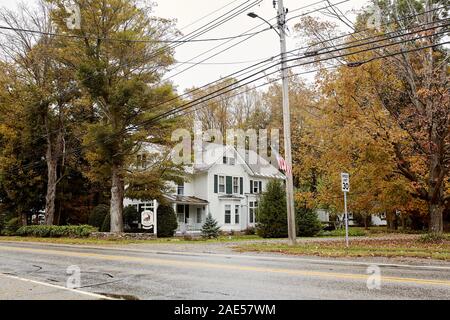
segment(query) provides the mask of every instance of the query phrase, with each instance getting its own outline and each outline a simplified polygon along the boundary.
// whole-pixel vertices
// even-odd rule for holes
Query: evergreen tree
[[[99,230],[101,229],[107,215],[108,215],[109,211],[109,206],[105,204],[100,204],[94,208],[91,213],[89,217],[88,224],[95,227],[99,228]]]
[[[257,212],[257,234],[264,238],[273,238],[286,237],[288,234],[287,221],[286,198],[284,187],[280,180],[273,180],[268,183],[266,192],[264,192],[261,198]]]
[[[136,0],[81,0],[76,2],[80,8],[80,15],[83,22],[80,29],[68,30],[66,21],[67,15],[63,0],[48,0],[56,8],[52,13],[52,17],[60,32],[76,33],[81,38],[60,39],[62,50],[68,53],[64,60],[69,64],[76,66],[81,86],[87,93],[99,118],[98,122],[88,126],[84,142],[89,148],[87,155],[92,167],[91,176],[95,172],[108,176],[111,190],[110,212],[111,232],[123,232],[123,204],[126,173],[129,167],[129,161],[143,143],[161,143],[169,139],[174,124],[173,120],[164,118],[156,120],[157,116],[172,108],[173,104],[165,105],[161,103],[175,97],[172,85],[161,80],[167,69],[174,61],[171,50],[163,50],[165,45],[158,41],[169,36],[175,31],[171,20],[155,18],[152,14],[153,4]],[[100,41],[104,38],[119,39],[124,41]],[[85,38],[86,33],[91,37]],[[146,40],[141,42],[135,39]]]
[[[172,237],[175,231],[178,226],[177,218],[173,209],[170,205],[160,205],[157,210],[157,237]]]
[[[321,222],[318,218],[317,213],[313,209],[302,207],[297,206],[296,209],[297,233],[298,236],[311,237],[317,235],[322,228]]]
[[[140,216],[135,206],[131,205],[128,205],[128,206],[124,208],[123,215],[124,221],[124,225],[128,227],[128,229],[132,229],[130,230],[136,229],[137,225],[137,222],[135,225],[135,222],[140,220]]]
[[[220,227],[218,226],[218,222],[214,219],[210,213],[209,213],[206,218],[205,222],[202,227],[202,237],[206,239],[210,239],[219,237],[220,232]]]

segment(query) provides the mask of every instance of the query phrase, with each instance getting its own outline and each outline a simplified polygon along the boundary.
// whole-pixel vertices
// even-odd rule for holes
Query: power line
[[[261,72],[267,71],[272,68],[278,66],[278,63],[276,63],[272,60],[278,56],[274,56],[248,67],[228,75],[223,78],[235,77],[239,74],[241,76],[252,72],[255,67],[260,68],[266,66],[271,63],[274,63],[273,65],[257,72],[250,76],[251,77]],[[375,41],[344,47],[346,48],[336,48],[336,46],[329,46],[328,49],[333,48],[335,49],[327,52],[320,53],[319,55],[325,54],[333,52],[338,52],[345,49],[348,49],[366,45],[380,41],[384,40],[383,41],[398,37],[416,33],[426,31],[439,27],[441,26],[435,26],[430,28],[413,31],[409,33],[397,35],[392,37]],[[220,81],[221,80],[217,80],[204,85],[198,88],[196,88],[176,97],[172,98],[157,105],[152,107],[157,107],[173,101],[177,100],[182,97],[200,90],[208,86]],[[373,37],[365,38],[368,39],[378,38],[378,37],[387,35],[389,34],[379,35]],[[300,58],[296,58],[287,60],[288,61],[296,61],[300,59]],[[359,41],[354,41],[348,42],[348,44],[357,42],[361,42]],[[308,56],[300,57],[305,58],[310,57]],[[226,88],[222,88],[218,91],[225,89]],[[411,40],[405,40],[410,42]],[[322,48],[323,50],[328,48]],[[278,58],[276,61],[280,60]]]
[[[190,40],[212,30],[213,29],[229,21],[238,15],[234,14],[228,17],[226,16],[249,1],[247,1],[242,4],[232,9],[218,18],[217,18],[205,25],[199,28],[180,38],[179,40]],[[165,46],[156,51],[150,58],[153,58],[163,53],[167,50],[172,50],[184,43],[178,43],[171,46]],[[258,4],[263,0],[259,0],[254,2],[245,8],[245,10],[237,11],[241,13]],[[217,22],[217,19],[221,19],[222,17],[223,19]],[[208,26],[213,23],[216,23],[212,26]],[[208,27],[204,30],[201,30],[206,27]],[[254,29],[247,31],[250,32]],[[232,41],[228,40],[227,42]]]
[[[247,74],[252,71],[253,68],[258,67],[263,67],[275,61],[280,59],[274,60],[277,56],[272,56],[272,57],[245,68],[236,72],[234,72],[223,77],[224,78],[234,77],[240,74],[243,75]],[[177,100],[182,97],[200,90],[217,82],[222,81],[220,80],[213,81],[202,86],[194,89],[170,99],[163,102],[158,106]],[[365,38],[354,41],[347,42],[344,44],[349,44],[365,40],[382,37],[390,34],[398,32],[403,30],[397,30],[397,31]],[[330,40],[325,40],[302,48],[298,48],[290,51],[292,52],[303,49],[307,49],[320,43],[328,42]],[[336,46],[330,46],[320,49],[322,50],[332,48],[336,48]],[[339,37],[344,37],[362,32],[362,31],[354,33],[348,34]],[[430,22],[432,23],[426,23],[415,27],[419,27],[424,25],[433,24],[437,22]],[[341,48],[334,51],[344,50],[349,48]],[[412,32],[410,34],[423,31],[422,29],[418,31]],[[402,34],[394,37],[399,37],[408,34]],[[88,77],[79,81],[83,81],[91,77]],[[277,63],[271,67],[279,65]],[[411,16],[404,18],[410,18]],[[438,7],[434,10],[439,9]],[[381,39],[384,40],[389,40],[387,39]],[[416,16],[422,14],[417,14]],[[303,54],[306,55],[306,53]]]
[[[189,102],[178,107],[147,120],[135,126],[135,129],[143,126],[151,124],[163,118],[177,114],[178,112],[186,110],[193,107],[192,103],[202,103],[210,100],[224,94],[232,91],[266,77],[268,75],[265,75],[249,81],[226,91],[222,91],[225,89],[234,86],[238,83],[248,80],[257,74],[263,71],[259,71],[252,75],[246,77],[234,83],[217,90],[202,97],[198,98],[193,101]],[[366,52],[385,47],[390,46],[397,44],[416,40],[420,38],[424,38],[430,35],[425,35],[414,39],[411,39],[377,47],[369,49],[366,49],[350,53],[343,54],[337,57],[351,56],[359,53]],[[405,50],[398,52],[399,53],[388,55],[390,56],[412,52],[423,49],[433,47],[439,46],[450,42],[445,43],[429,46],[422,47],[417,49]],[[288,68],[292,68],[309,64],[311,64],[337,58],[335,57],[324,58],[318,61],[302,63],[296,65],[288,66]],[[270,75],[279,71],[275,71],[268,74]],[[123,133],[130,130],[127,129],[120,133]],[[303,57],[296,59],[291,60],[299,60],[305,57]],[[208,97],[212,95],[218,93],[216,96]],[[264,69],[268,70],[274,66]],[[378,57],[374,60],[382,58],[383,57]],[[332,52],[337,50],[331,50]]]
[[[318,60],[311,62],[304,63],[299,65],[289,66],[289,68],[293,68],[293,67],[316,63],[345,56],[353,55],[377,49],[395,45],[411,41],[414,41],[423,38],[431,36],[429,35],[424,35],[419,37],[391,43],[372,48],[368,49],[358,50],[360,51],[353,52],[335,57],[318,59]],[[366,45],[365,43],[358,45],[353,45],[348,48],[335,49],[324,52],[318,55],[322,55],[335,52],[340,51],[344,49],[348,49]],[[278,64],[271,66],[259,71],[252,75],[248,76],[243,79],[238,81],[239,82],[246,80],[250,78],[259,73],[269,70]],[[288,62],[295,61],[303,59],[308,57],[300,57],[298,58],[294,58],[285,60]],[[221,89],[217,91],[219,91],[231,86],[231,84]],[[170,111],[167,112],[160,115],[163,116],[170,113]],[[274,73],[279,71],[270,72],[269,75]],[[190,103],[180,106],[183,107]],[[264,76],[257,79],[258,80],[266,76]],[[422,32],[422,30],[414,32]],[[428,28],[429,30],[434,28]],[[433,27],[436,28],[438,27]]]
[[[46,36],[71,38],[96,40],[120,42],[129,43],[174,43],[178,44],[200,42],[209,42],[218,41],[231,40],[247,36],[254,35],[264,32],[272,28],[268,28],[252,33],[246,33],[232,36],[212,38],[199,39],[183,40],[141,40],[129,39],[107,38],[87,36],[65,34],[50,32],[21,28],[12,27],[4,26],[0,25],[0,29],[18,32],[38,34]]]
[[[343,56],[353,55],[362,52],[374,50],[378,48],[398,44],[404,42],[416,40],[421,38],[428,37],[426,36],[413,39],[409,39],[405,41],[395,43],[382,46],[351,53],[343,55]],[[414,48],[413,50],[403,51],[399,53],[395,53],[388,56],[392,56],[397,54],[410,52],[420,50],[428,47],[423,47],[416,50]],[[200,98],[201,102],[204,102],[228,92],[222,92],[222,93],[206,100],[204,100],[208,95]],[[290,66],[288,67],[291,68],[302,65],[315,63],[320,61],[316,61],[314,62],[309,62],[298,65]],[[257,79],[251,81],[243,85],[245,85],[254,82],[264,77],[264,76]],[[157,116],[153,119],[148,120],[154,120],[161,117],[166,115],[162,114]],[[273,66],[262,70],[254,74],[255,75],[259,73],[269,69],[273,67]],[[183,110],[174,110],[169,111],[174,114]],[[210,94],[213,94],[221,91],[227,87],[218,90]],[[446,43],[434,45],[430,47],[439,46],[448,43],[447,41]],[[322,59],[322,61],[327,60],[334,59],[335,57],[330,58]],[[245,80],[250,78],[248,77],[240,80],[238,82]],[[415,33],[424,31],[422,30],[416,30]],[[290,59],[290,61],[296,60],[300,60],[301,58],[296,59]],[[319,53],[322,55],[330,52],[323,52],[325,53]],[[380,57],[371,60],[375,60],[384,57]],[[359,46],[366,45],[365,43],[359,45]],[[192,101],[188,104],[191,104],[196,101]],[[338,50],[343,50],[347,48],[342,48]],[[172,114],[168,114],[169,117]],[[336,51],[335,49],[331,51]],[[273,74],[274,72],[270,73]],[[441,26],[436,26],[439,27]],[[403,35],[398,35],[401,36]],[[301,57],[304,58],[306,57]],[[275,66],[278,64],[274,65]]]
[[[344,0],[336,3],[328,4],[324,7],[320,8],[315,11],[317,11],[325,9],[336,6],[340,4],[346,3],[347,2],[351,0]],[[286,23],[293,19],[303,16],[303,14],[299,14],[289,18],[289,19],[286,20]],[[291,13],[298,10],[298,9],[291,11]],[[321,1],[318,3],[323,2],[325,1]],[[312,5],[314,5],[313,3]]]
[[[418,51],[443,45],[450,43],[450,41],[442,43],[430,45],[412,49],[407,50],[403,50],[383,56],[375,57],[372,61],[407,53],[416,52]],[[67,155],[74,152],[80,151],[85,148],[88,148],[97,144],[97,142],[85,146],[81,146],[73,149],[69,152],[66,152],[66,156]],[[36,163],[31,163],[18,169],[26,170],[31,169],[37,164],[41,164],[41,162],[34,162]],[[195,106],[210,100],[217,97],[217,96],[209,98],[205,100],[201,99],[202,100],[195,105],[190,106],[190,108],[195,107]],[[258,78],[248,83],[242,84],[234,89],[228,91],[232,91],[249,84],[260,79],[262,79]],[[309,62],[301,64],[292,66],[288,66],[288,68],[298,67],[302,65],[315,63],[313,62]],[[148,121],[158,121],[158,115],[157,117],[147,120],[147,124],[152,124]],[[355,53],[349,53],[341,56],[347,56],[357,54]],[[112,138],[103,139],[105,143]],[[177,110],[173,115],[184,110]],[[326,58],[323,60],[329,60],[335,58]],[[270,81],[273,82],[278,81],[279,79]],[[222,92],[219,96],[228,92]],[[318,70],[324,69],[323,67]],[[369,49],[364,51],[370,51]],[[125,130],[129,132],[129,129]]]
[[[202,63],[242,43],[248,40],[255,35],[251,35],[246,38],[206,58],[166,78],[162,81],[166,81],[191,69],[195,67],[198,63]],[[224,45],[229,42],[235,39],[226,42],[212,48],[188,60],[187,62],[191,62],[195,59],[204,55],[207,53],[212,51]],[[297,16],[304,16],[318,11],[319,10],[329,7],[329,4],[327,6],[303,13]],[[255,27],[245,31],[244,33],[250,32],[259,27],[264,25],[266,23],[264,22],[259,24]],[[316,4],[325,1],[319,1],[319,2],[307,5],[295,10],[299,10],[310,7]],[[344,0],[340,2],[332,5],[337,5],[348,1],[350,0]],[[274,17],[268,20],[269,23],[277,17]],[[176,67],[175,69],[181,66],[181,65]]]

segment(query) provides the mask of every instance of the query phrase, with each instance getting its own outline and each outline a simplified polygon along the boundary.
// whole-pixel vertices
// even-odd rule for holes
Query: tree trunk
[[[51,149],[53,147],[49,144],[47,147],[47,176],[48,176],[46,197],[45,214],[46,225],[54,225],[55,203],[56,194],[57,176],[57,161],[55,156]]]
[[[429,231],[432,233],[442,234],[443,232],[443,213],[445,206],[441,204],[430,204],[429,207],[430,220]]]
[[[397,230],[398,226],[397,219],[397,214],[395,210],[393,211],[389,211],[389,209],[386,213],[387,229],[390,230]]]
[[[123,208],[124,186],[124,181],[122,175],[122,169],[120,165],[114,164],[112,167],[112,179],[111,194],[110,217],[110,232],[117,233],[123,232]]]
[[[429,195],[428,207],[429,219],[429,231],[432,233],[443,233],[443,213],[445,208],[444,201],[444,167],[441,160],[441,153],[439,152],[442,147],[442,142],[438,138],[435,132],[432,136],[434,139],[437,151],[430,156],[430,172],[428,181]]]
[[[27,214],[23,212],[21,212],[20,215],[22,225],[25,226],[28,224],[27,221],[28,223],[27,218]]]

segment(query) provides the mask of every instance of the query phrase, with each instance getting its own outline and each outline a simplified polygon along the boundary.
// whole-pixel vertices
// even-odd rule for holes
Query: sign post
[[[346,247],[350,246],[349,245],[348,232],[348,220],[347,201],[347,194],[350,190],[350,186],[349,175],[348,173],[341,173],[341,184],[342,190],[344,194],[344,207],[345,213],[344,217],[345,221],[345,226],[346,236],[345,234],[346,242]]]

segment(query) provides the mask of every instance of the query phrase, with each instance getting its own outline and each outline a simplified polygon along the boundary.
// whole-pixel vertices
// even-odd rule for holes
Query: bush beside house
[[[9,235],[14,235],[19,228],[23,226],[22,225],[21,219],[16,217],[17,218],[12,218],[4,222],[4,225],[2,231],[1,229],[1,233],[8,236]]]
[[[174,211],[172,207],[168,205],[159,205],[157,211],[157,233],[158,237],[173,237],[174,233],[178,226],[177,218]]]
[[[205,222],[202,227],[201,233],[203,238],[205,239],[209,239],[218,238],[220,234],[220,227],[218,226],[218,222],[212,217],[211,213],[209,213],[206,218]]]
[[[278,180],[271,180],[267,185],[266,191],[262,194],[257,212],[257,229],[256,231],[258,235],[264,238],[278,238],[287,237],[288,233],[287,222],[287,217],[286,200],[285,189],[282,183]]]
[[[92,232],[96,232],[98,229],[89,225],[80,225],[76,226],[72,225],[66,226],[44,225],[31,225],[29,226],[22,226],[14,233],[19,236],[47,237],[68,237],[77,238],[88,237]]]
[[[138,228],[138,224],[140,220],[139,213],[137,210],[135,206],[129,205],[130,206],[125,207],[123,211],[123,216],[125,229],[131,230],[135,230]]]
[[[106,217],[109,213],[110,209],[108,205],[104,204],[100,204],[95,207],[92,211],[90,215],[88,220],[88,224],[99,229],[101,229]]]

